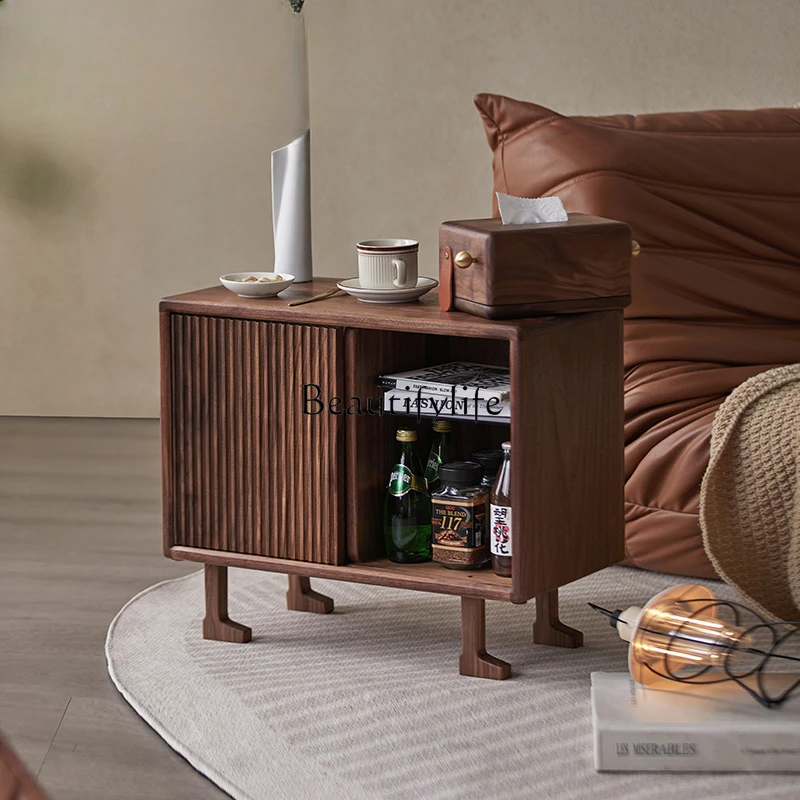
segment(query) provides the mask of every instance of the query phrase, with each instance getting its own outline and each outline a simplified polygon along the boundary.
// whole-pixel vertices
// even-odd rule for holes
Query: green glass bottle
[[[395,436],[401,447],[398,458],[392,470],[386,494],[384,514],[384,533],[387,556],[391,561],[399,563],[417,563],[432,560],[432,529],[431,525],[432,511],[430,497],[420,464],[413,448],[418,436],[414,430],[400,429]]]
[[[425,477],[428,489],[432,493],[438,490],[441,485],[438,472],[440,465],[454,460],[454,455],[451,449],[450,436],[452,426],[450,421],[436,419],[432,425],[434,435],[430,452],[425,471]]]

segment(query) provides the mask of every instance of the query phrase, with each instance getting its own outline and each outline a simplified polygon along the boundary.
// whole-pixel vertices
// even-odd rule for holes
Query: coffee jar
[[[491,557],[485,534],[487,493],[481,485],[483,470],[480,464],[470,461],[459,461],[439,465],[440,489],[431,496],[432,508],[433,560],[451,569],[476,569],[488,563]]]

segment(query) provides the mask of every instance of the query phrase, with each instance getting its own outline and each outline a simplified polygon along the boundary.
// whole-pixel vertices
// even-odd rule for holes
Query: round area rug
[[[487,602],[487,650],[512,664],[512,679],[499,682],[459,676],[460,610],[459,598],[314,579],[311,586],[335,599],[336,610],[327,616],[285,610],[286,576],[230,569],[230,616],[253,628],[253,641],[244,645],[202,640],[201,625],[204,609],[202,572],[154,586],[128,602],[110,626],[106,648],[110,676],[127,701],[177,752],[224,790],[238,800],[374,800],[411,798],[427,800],[563,800],[626,800],[630,798],[721,797],[731,800],[798,798],[797,775],[599,774],[593,769],[590,672],[626,672],[626,646],[607,622],[585,605],[590,600],[613,610],[643,603],[655,593],[684,579],[615,566],[561,589],[561,619],[584,632],[586,645],[574,651],[531,644],[534,606]],[[716,592],[733,598],[730,588],[710,581]]]

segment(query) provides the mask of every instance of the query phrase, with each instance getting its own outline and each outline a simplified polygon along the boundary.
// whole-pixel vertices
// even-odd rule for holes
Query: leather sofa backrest
[[[648,568],[697,576],[714,576],[703,550],[697,516],[700,484],[708,459],[711,421],[720,403],[741,381],[770,367],[800,361],[800,109],[773,109],[568,118],[544,107],[486,93],[475,97],[494,156],[494,190],[525,197],[559,195],[569,212],[582,212],[627,222],[643,251],[633,264],[632,303],[625,312],[626,553],[628,562]]]

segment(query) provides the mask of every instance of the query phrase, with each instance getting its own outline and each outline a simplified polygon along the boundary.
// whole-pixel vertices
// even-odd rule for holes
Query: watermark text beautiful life
[[[307,383],[302,385],[302,414],[314,416],[327,412],[334,415],[363,416],[381,416],[385,414],[416,414],[418,422],[424,417],[431,417],[429,413],[422,414],[423,404],[439,418],[450,416],[459,417],[474,416],[476,422],[484,415],[499,416],[504,413],[502,401],[495,397],[484,400],[480,395],[480,389],[475,389],[474,396],[457,396],[457,387],[453,386],[450,395],[423,395],[422,391],[418,390],[415,397],[390,397],[386,405],[381,398],[352,396],[346,399],[338,396],[322,399],[322,390],[319,384]]]

